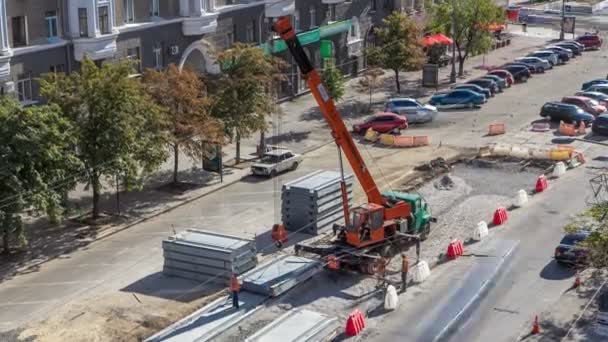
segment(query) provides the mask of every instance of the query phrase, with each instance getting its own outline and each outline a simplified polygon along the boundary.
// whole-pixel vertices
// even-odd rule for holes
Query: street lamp
[[[455,12],[455,0],[452,0],[452,16],[451,24],[452,46],[452,59],[451,68],[450,79],[450,83],[455,83],[456,81],[456,74],[455,61],[456,57],[455,48],[455,23],[456,19]]]
[[[564,29],[565,11],[565,0],[562,0],[561,17],[561,23],[560,36],[559,40],[564,40]]]

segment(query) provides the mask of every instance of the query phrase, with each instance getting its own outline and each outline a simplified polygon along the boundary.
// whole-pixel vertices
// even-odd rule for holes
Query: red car
[[[563,98],[561,102],[575,105],[580,108],[587,112],[596,116],[604,113],[608,109],[604,106],[599,104],[599,102],[589,98],[581,96],[567,96]]]
[[[353,125],[353,133],[364,133],[370,128],[377,132],[382,133],[392,132],[397,133],[402,129],[406,129],[408,126],[406,118],[397,114],[384,112],[380,112],[375,114],[368,118],[364,122],[357,124]]]
[[[602,37],[598,34],[587,33],[583,35],[576,38],[576,42],[580,43],[581,44],[585,47],[585,50],[598,49],[600,49],[603,43],[603,41]]]
[[[488,72],[489,75],[494,75],[503,78],[507,83],[510,87],[514,82],[514,79],[512,74],[509,71],[501,69],[495,69]]]

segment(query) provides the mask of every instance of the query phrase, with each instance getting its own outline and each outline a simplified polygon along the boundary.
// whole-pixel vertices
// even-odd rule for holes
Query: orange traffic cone
[[[534,321],[532,329],[531,334],[535,335],[540,333],[540,330],[538,321],[538,317],[536,314]]]

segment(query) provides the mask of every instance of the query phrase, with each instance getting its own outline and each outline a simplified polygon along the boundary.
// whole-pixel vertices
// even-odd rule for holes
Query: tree
[[[384,19],[381,26],[374,31],[377,39],[377,45],[366,50],[366,54],[370,65],[392,70],[395,75],[397,93],[401,90],[399,74],[400,71],[410,71],[417,70],[422,66],[424,59],[423,47],[421,39],[421,32],[415,21],[405,14],[400,12],[394,12]]]
[[[504,22],[504,11],[491,0],[461,0],[457,1],[448,1],[435,5],[431,9],[431,19],[428,25],[428,31],[436,33],[443,33],[447,35],[452,36],[458,57],[459,66],[458,71],[459,76],[464,75],[464,65],[465,61],[470,55],[483,53],[488,51],[492,44],[492,35],[488,29],[491,24]],[[452,14],[455,18],[454,33],[451,32]]]
[[[383,71],[378,68],[369,68],[364,72],[363,77],[359,81],[359,90],[365,92],[369,92],[369,101],[368,110],[371,110],[373,97],[373,93],[374,89],[380,86],[382,82],[381,76],[383,75]]]
[[[327,64],[322,73],[321,77],[322,81],[326,88],[329,94],[335,102],[340,101],[343,97],[345,93],[345,82],[344,77],[342,73],[335,65],[334,60],[328,60]]]
[[[81,169],[81,164],[74,154],[75,141],[70,124],[61,114],[59,107],[52,105],[46,106],[23,107],[13,99],[6,97],[0,97],[0,154],[2,166],[0,170],[0,233],[3,239],[3,253],[9,253],[11,239],[16,238],[21,246],[25,247],[27,240],[23,230],[20,213],[27,207],[46,212],[52,219],[60,214],[63,190],[75,186],[74,173]]]
[[[193,159],[202,156],[201,139],[204,141],[219,142],[221,135],[221,123],[209,114],[209,102],[206,86],[196,73],[187,69],[181,70],[172,63],[165,71],[147,70],[144,75],[144,83],[147,92],[161,108],[169,127],[169,139],[167,143],[172,149],[174,156],[173,183],[178,184],[178,167],[180,150]]]
[[[272,113],[275,106],[273,92],[274,87],[273,82],[282,78],[280,72],[285,64],[282,60],[265,54],[264,50],[248,45],[238,43],[232,48],[221,52],[217,58],[221,70],[217,84],[215,98],[212,108],[212,114],[224,123],[224,133],[230,140],[236,142],[236,162],[240,163],[240,139],[250,137],[252,133],[259,131],[265,131],[268,127],[267,117]]]
[[[119,173],[126,190],[141,186],[141,176],[146,175],[157,169],[166,158],[166,152],[164,145],[167,140],[165,132],[165,124],[159,108],[145,92],[140,80],[128,77],[132,70],[131,64],[126,62],[104,64],[98,68],[93,61],[85,58],[82,63],[80,71],[67,76],[62,74],[47,74],[41,80],[41,94],[52,104],[58,105],[66,119],[72,124],[73,133],[77,140],[78,156],[86,169],[82,179],[93,188],[93,207],[92,218],[97,219],[100,215],[99,199],[102,188],[101,176],[111,177]]]
[[[584,228],[591,230],[591,234],[581,244],[589,249],[588,260],[593,267],[600,268],[604,268],[608,267],[608,221],[606,221],[608,210],[608,202],[602,202],[593,206],[575,218],[576,219],[565,227],[566,233],[574,233]]]

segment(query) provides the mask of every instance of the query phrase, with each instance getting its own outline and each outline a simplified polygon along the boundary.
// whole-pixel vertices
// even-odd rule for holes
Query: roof
[[[583,96],[592,95],[606,97],[607,95],[601,92],[591,91],[581,91],[576,93],[580,96]]]
[[[377,112],[372,115],[373,116],[398,116],[397,114],[390,112]]]
[[[264,155],[279,156],[291,151],[287,149],[282,148],[278,148],[264,153]]]
[[[588,98],[584,96],[566,96],[562,98],[562,102],[565,99],[573,99],[583,101],[588,100]]]
[[[417,101],[416,99],[407,97],[398,97],[396,98],[389,98],[388,102],[397,101]]]

